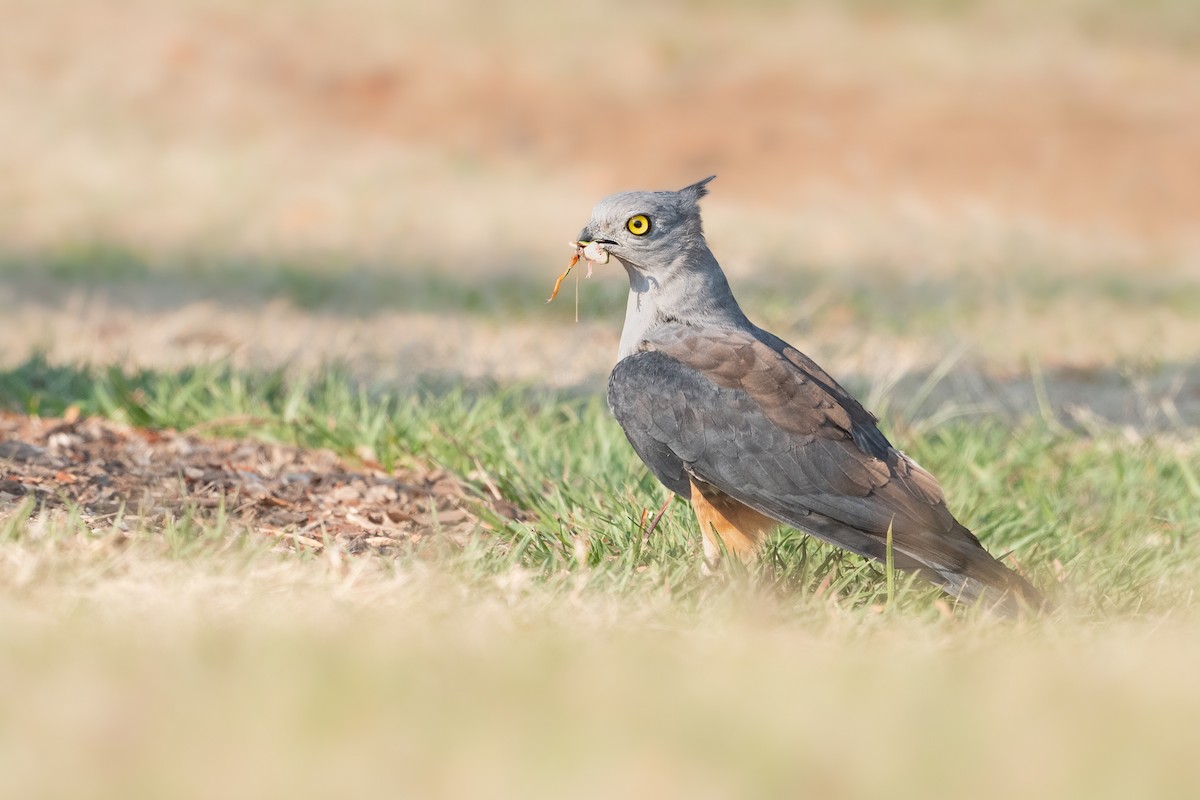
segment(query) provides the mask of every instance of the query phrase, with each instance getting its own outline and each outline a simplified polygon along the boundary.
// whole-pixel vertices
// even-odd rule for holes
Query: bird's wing
[[[951,516],[936,480],[886,440],[871,415],[807,357],[773,337],[742,330],[702,330],[676,325],[661,330],[645,343],[644,350],[619,362],[609,380],[609,405],[638,453],[667,487],[686,497],[691,475],[761,513],[863,555],[882,559],[887,531],[891,526],[897,563],[950,586],[962,583],[946,576],[972,571],[974,561],[993,563],[1000,573],[981,566],[984,582],[1005,584],[1007,570],[990,558],[974,536]]]

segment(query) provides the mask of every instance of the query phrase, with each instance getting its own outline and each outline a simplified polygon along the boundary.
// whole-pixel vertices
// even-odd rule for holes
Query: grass
[[[764,597],[716,591],[699,615],[683,612],[667,595],[589,595],[513,573],[487,577],[467,564],[349,571],[327,559],[307,562],[195,552],[185,561],[166,560],[139,542],[116,554],[52,536],[6,548],[0,702],[7,724],[0,729],[0,752],[11,758],[0,780],[13,796],[159,797],[368,796],[576,797],[689,795],[790,797],[810,789],[825,797],[930,796],[1127,797],[1132,788],[1161,797],[1186,797],[1198,783],[1188,737],[1200,702],[1190,677],[1200,642],[1186,625],[993,629],[929,625],[902,615],[830,615],[798,622]],[[13,583],[15,553],[38,562],[39,578]]]
[[[633,455],[598,397],[516,387],[431,386],[409,394],[353,382],[333,370],[297,379],[212,365],[170,372],[56,366],[34,357],[0,375],[0,406],[54,416],[71,407],[144,425],[248,435],[353,454],[366,446],[386,464],[414,461],[445,466],[481,490],[486,481],[530,514],[524,522],[501,521],[462,549],[427,546],[392,560],[274,552],[251,532],[229,529],[227,521],[184,517],[166,530],[87,528],[73,514],[24,507],[0,525],[0,782],[8,796],[174,797],[351,796],[791,796],[808,790],[829,797],[949,795],[1059,797],[1191,796],[1200,777],[1185,749],[1200,701],[1190,674],[1200,650],[1194,589],[1200,574],[1200,472],[1195,442],[1174,436],[1137,437],[1118,429],[1081,434],[1040,419],[888,419],[886,428],[945,483],[953,507],[998,552],[1010,551],[1060,605],[1051,616],[998,626],[948,611],[935,591],[798,536],[774,538],[761,561],[716,580],[702,576],[696,523],[678,502],[648,540],[638,522],[664,495]]]
[[[251,435],[308,447],[327,447],[348,456],[369,451],[385,465],[414,462],[445,467],[483,490],[488,483],[532,516],[529,522],[494,521],[506,546],[496,549],[496,570],[519,566],[547,576],[584,567],[594,590],[624,592],[637,585],[654,592],[665,579],[677,596],[699,593],[694,523],[683,506],[675,505],[654,537],[644,543],[639,525],[643,510],[653,510],[665,495],[631,451],[600,397],[491,386],[426,388],[406,395],[354,382],[335,371],[295,380],[278,373],[248,374],[218,364],[169,373],[54,367],[36,358],[0,376],[0,404],[50,417],[74,406],[86,414],[111,415],[145,427],[202,428],[206,434]],[[1014,427],[1003,419],[982,415],[943,422],[892,418],[887,425],[907,451],[942,479],[953,506],[996,552],[1012,551],[1036,582],[1053,588],[1062,573],[1065,585],[1056,589],[1073,613],[1088,617],[1173,611],[1193,603],[1190,581],[1200,563],[1196,537],[1200,512],[1196,445],[1169,433],[1131,441],[1118,429],[1082,435],[1041,419],[1028,418]],[[804,608],[807,594],[828,576],[850,606],[868,606],[886,595],[883,571],[796,536],[776,541],[758,576],[795,591],[793,600]],[[932,594],[913,588],[906,606],[917,613],[936,614]]]
[[[493,486],[528,515],[520,522],[495,517],[465,549],[428,544],[391,559],[283,552],[223,519],[186,514],[161,529],[87,526],[78,515],[23,506],[0,522],[0,789],[5,796],[182,797],[292,795],[541,797],[621,795],[899,797],[966,793],[986,797],[1190,797],[1200,786],[1194,761],[1181,751],[1200,705],[1191,676],[1200,645],[1195,587],[1200,577],[1200,450],[1186,429],[1152,433],[1095,424],[1082,431],[1062,427],[1051,415],[960,414],[864,385],[890,436],[942,480],[952,508],[997,554],[1008,553],[1058,604],[1048,616],[1001,627],[948,608],[935,590],[800,536],[777,535],[759,562],[712,579],[701,575],[699,535],[688,508],[675,502],[649,539],[641,527],[666,496],[637,460],[597,393],[450,381],[401,390],[348,369],[253,371],[218,363],[162,370],[62,364],[36,355],[0,371],[0,408],[53,417],[73,408],[142,425],[329,448],[349,458],[366,451],[388,466],[413,462],[447,468],[481,493]],[[468,289],[478,292],[477,315],[518,316],[541,306],[545,286],[520,278],[410,277],[289,263],[166,265],[127,258],[117,249],[98,259],[92,275],[64,262],[48,279],[36,263],[4,265],[11,283],[53,293],[57,286],[117,293],[146,286],[253,305],[277,296],[326,312],[355,313],[385,306],[461,309]],[[995,301],[982,283],[902,284],[823,277],[830,301],[810,305],[812,326],[844,307],[875,331],[911,330]],[[1014,303],[1096,300],[1157,315],[1183,301],[1148,284],[1089,277],[1071,285],[1031,275]],[[769,319],[799,325],[799,312],[751,280],[742,295]],[[617,318],[620,299],[595,283],[580,310]]]
[[[497,518],[462,548],[428,540],[393,558],[285,551],[222,517],[187,512],[156,529],[19,503],[0,512],[0,797],[760,797],[1189,798],[1200,795],[1195,667],[1200,658],[1200,449],[1187,420],[1200,309],[1185,164],[1195,163],[1188,88],[1200,31],[1194,0],[836,0],[618,5],[626,35],[598,40],[595,9],[528,1],[493,11],[411,3],[178,0],[174,3],[40,4],[16,0],[3,28],[15,68],[0,97],[4,126],[0,281],[23,330],[0,346],[0,408],[51,416],[74,408],[143,425],[266,439],[447,468],[482,493],[494,487],[527,514],[520,522]],[[709,161],[730,185],[712,198],[709,230],[749,262],[734,286],[757,321],[862,356],[850,366],[893,439],[941,478],[954,511],[1057,600],[1054,613],[1003,625],[949,609],[935,591],[797,535],[772,538],[761,562],[704,578],[695,522],[678,502],[648,539],[640,521],[664,499],[595,394],[485,383],[383,384],[366,369],[247,368],[153,358],[118,336],[94,366],[26,355],[57,319],[92,313],[68,337],[102,333],[109,311],[141,341],[176,336],[170,326],[142,328],[139,312],[202,318],[207,303],[250,316],[271,300],[343,322],[391,310],[543,321],[550,337],[574,314],[569,296],[543,306],[562,254],[527,256],[541,242],[570,237],[599,193],[629,185],[673,185],[707,174]],[[873,356],[905,369],[905,336],[923,371],[964,342],[992,374],[1024,374],[1028,362],[1076,372],[1089,408],[1112,379],[1179,381],[1180,411],[1162,426],[1065,428],[1049,414],[960,413],[871,381]],[[625,290],[608,277],[583,285],[581,315],[617,327]],[[616,111],[645,140],[614,142],[594,120],[573,128],[580,97]],[[122,30],[120,49],[96,30]]]
[[[346,257],[266,258],[203,255],[149,258],[116,242],[96,241],[34,252],[0,252],[0,275],[27,294],[50,298],[83,288],[120,297],[131,289],[181,301],[215,300],[227,305],[255,305],[281,299],[302,310],[365,315],[386,310],[459,313],[489,318],[545,318],[548,311],[557,322],[575,315],[569,283],[554,308],[545,304],[559,264],[534,265],[534,258],[511,253],[485,273],[475,270],[457,275],[441,264],[371,262]],[[1024,308],[1035,314],[1051,314],[1064,304],[1095,303],[1119,304],[1124,312],[1193,317],[1200,312],[1200,283],[1189,276],[1163,271],[1149,277],[1130,264],[1099,265],[1081,274],[1067,274],[1042,264],[1005,268],[1000,275],[986,271],[984,265],[967,264],[950,275],[907,274],[869,263],[796,263],[795,257],[785,263],[764,262],[736,281],[737,294],[745,306],[759,310],[766,320],[795,327],[819,327],[831,320],[863,322],[890,334],[926,334],[1004,304]],[[626,296],[625,282],[610,277],[580,284],[580,319],[617,320],[623,312]],[[797,309],[796,297],[811,298]]]

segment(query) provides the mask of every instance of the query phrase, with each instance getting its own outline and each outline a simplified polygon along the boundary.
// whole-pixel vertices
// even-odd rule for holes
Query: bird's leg
[[[771,530],[777,526],[776,522],[721,492],[711,485],[692,479],[692,504],[702,531],[705,559],[705,565],[711,573],[719,564],[724,552],[729,552],[743,562],[749,562],[756,554],[760,543]]]
[[[711,529],[702,530],[702,541],[704,557],[699,570],[703,577],[712,577],[718,574],[723,551],[716,535]]]

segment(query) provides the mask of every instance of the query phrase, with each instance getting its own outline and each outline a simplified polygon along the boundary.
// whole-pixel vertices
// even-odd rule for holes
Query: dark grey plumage
[[[970,531],[953,519],[935,479],[889,443],[870,414],[817,364],[779,338],[753,325],[743,314],[703,236],[697,202],[705,193],[706,180],[677,192],[626,192],[599,203],[579,240],[598,242],[627,268],[631,289],[618,363],[609,378],[608,404],[637,452],[659,480],[675,493],[690,499],[694,482],[770,518],[869,558],[884,560],[887,531],[891,526],[895,564],[940,585],[953,596],[1014,612],[1020,602],[1040,606],[1042,596],[1026,581],[993,559]],[[649,232],[635,236],[626,222],[639,214],[649,219]]]

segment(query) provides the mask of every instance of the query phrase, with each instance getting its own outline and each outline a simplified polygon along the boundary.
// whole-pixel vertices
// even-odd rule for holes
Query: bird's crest
[[[677,192],[685,199],[695,205],[699,200],[708,194],[707,184],[714,180],[717,175],[712,175],[686,187]]]

